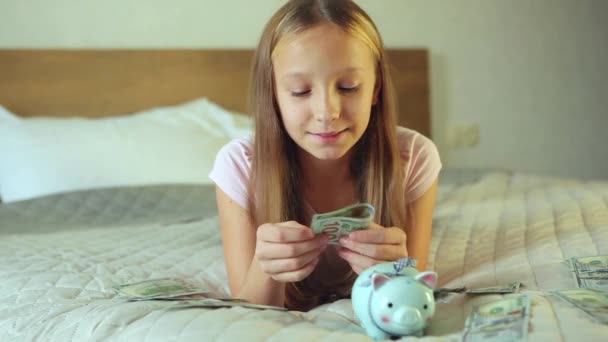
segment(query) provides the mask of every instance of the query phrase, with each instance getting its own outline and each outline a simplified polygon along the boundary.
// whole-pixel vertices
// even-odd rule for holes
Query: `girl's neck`
[[[320,160],[304,152],[300,154],[301,180],[302,191],[305,198],[314,211],[321,212],[331,211],[352,203],[357,200],[356,195],[355,187],[350,168],[350,156],[347,155],[338,160]]]
[[[350,183],[352,177],[350,169],[350,157],[347,155],[337,160],[320,160],[305,152],[301,152],[299,164],[301,168],[302,184],[305,188],[322,188],[327,187],[332,188],[336,186],[341,186],[346,183]]]

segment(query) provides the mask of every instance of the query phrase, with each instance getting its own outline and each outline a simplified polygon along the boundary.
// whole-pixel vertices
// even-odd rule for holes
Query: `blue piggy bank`
[[[380,339],[395,338],[408,335],[422,336],[424,329],[434,314],[435,310],[435,302],[433,293],[437,279],[437,274],[431,271],[419,272],[414,267],[413,259],[406,258],[398,261],[378,264],[367,269],[359,275],[354,284],[351,295],[353,308],[368,336],[376,340]]]

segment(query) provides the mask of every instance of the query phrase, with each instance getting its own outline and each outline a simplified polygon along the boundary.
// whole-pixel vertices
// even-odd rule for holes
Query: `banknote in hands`
[[[568,302],[589,315],[597,321],[597,322],[608,325],[608,293],[594,290],[581,288],[582,289],[576,289],[557,291],[553,292],[553,294]]]
[[[328,234],[328,244],[337,244],[341,236],[348,235],[351,231],[367,229],[373,221],[375,213],[375,209],[371,204],[363,203],[358,203],[338,210],[326,213],[313,215],[311,225],[311,227],[316,234]]]
[[[601,291],[608,291],[608,256],[605,255],[601,256],[573,257],[569,259],[570,267],[576,284],[578,288],[583,288]]]
[[[466,320],[463,341],[498,341],[502,342],[513,341],[523,341],[527,340],[531,301],[529,296],[525,295],[520,295],[512,297],[507,297],[500,300],[487,303],[473,308],[473,310]]]

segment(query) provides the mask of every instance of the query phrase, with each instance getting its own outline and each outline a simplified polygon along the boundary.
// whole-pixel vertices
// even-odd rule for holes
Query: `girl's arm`
[[[420,270],[426,270],[430,246],[432,231],[433,212],[435,207],[435,203],[438,185],[438,177],[426,192],[419,198],[410,204],[413,217],[414,226],[405,228],[407,238],[406,243],[409,257],[417,259],[417,268]]]
[[[237,204],[218,187],[216,187],[216,196],[219,214],[224,252],[229,284],[232,296],[247,300],[253,303],[278,306],[283,306],[285,295],[285,284],[274,280],[260,268],[259,262],[254,258],[256,243],[256,226],[250,221],[247,211]]]

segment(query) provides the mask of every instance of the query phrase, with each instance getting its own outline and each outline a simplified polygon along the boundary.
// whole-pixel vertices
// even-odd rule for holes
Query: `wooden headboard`
[[[124,114],[159,106],[173,105],[203,96],[231,110],[246,112],[248,82],[253,50],[24,50],[0,49],[0,105],[21,116],[76,116],[97,117]],[[428,53],[422,49],[388,49],[388,53],[392,67],[392,74],[399,102],[399,123],[430,136],[430,111]]]

